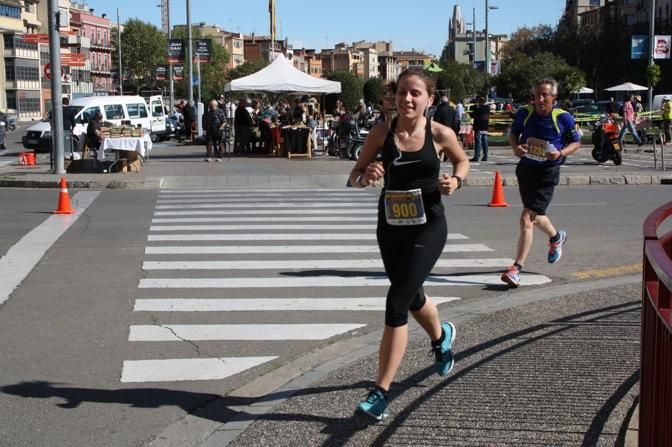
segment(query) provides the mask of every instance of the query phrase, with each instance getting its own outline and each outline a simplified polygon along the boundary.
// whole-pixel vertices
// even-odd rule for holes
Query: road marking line
[[[356,201],[360,204],[375,204],[378,200],[377,196],[367,195],[367,197],[349,197],[345,198],[339,197],[293,197],[291,196],[283,198],[255,197],[257,198],[248,197],[240,198],[236,197],[226,198],[216,197],[204,199],[200,198],[168,199],[158,199],[156,203],[159,205],[167,204],[186,203],[204,203],[208,204],[223,203],[229,203],[234,204],[241,203],[248,203],[252,201],[260,202],[270,205],[279,203],[296,202],[305,202],[329,204],[333,202],[340,202],[344,200]]]
[[[603,277],[612,276],[631,273],[642,272],[642,263],[634,263],[636,264],[631,264],[601,269],[588,270],[571,273],[570,272],[570,276],[580,279],[598,278]]]
[[[0,304],[6,301],[14,290],[28,275],[50,247],[69,229],[92,203],[101,192],[78,192],[72,199],[74,214],[53,215],[22,237],[17,243],[12,246],[0,260],[0,272],[2,272],[2,279],[0,283]]]
[[[148,241],[263,241],[283,241],[287,240],[292,241],[321,241],[326,240],[343,241],[366,240],[376,240],[376,235],[372,233],[361,233],[357,234],[343,233],[319,234],[321,233],[285,234],[259,233],[254,233],[250,234],[152,234],[148,235]],[[495,251],[481,244],[471,244],[480,251]],[[447,239],[451,240],[450,235]]]
[[[229,357],[215,358],[181,359],[147,360],[123,361],[121,383],[184,381],[209,380],[220,380],[278,358],[277,356],[267,356],[265,357]]]
[[[216,223],[239,222],[324,222],[324,226],[332,226],[331,224],[335,222],[356,222],[363,223],[370,222],[376,224],[377,220],[375,216],[364,217],[360,216],[330,216],[326,214],[323,216],[306,216],[280,217],[276,216],[258,217],[197,217],[175,218],[153,218],[151,223]]]
[[[210,195],[204,194],[167,194],[159,193],[157,200],[172,199],[180,199],[191,198],[202,199],[210,197],[215,198],[239,198],[246,197],[255,199],[280,198],[311,197],[317,201],[323,198],[331,198],[338,197],[349,198],[368,197],[376,199],[379,197],[375,194],[353,192],[322,192],[322,189],[318,192],[314,191],[311,193],[300,193],[290,194],[279,192],[275,192],[275,190],[270,190],[263,193],[231,192],[225,192]]]
[[[156,205],[155,209],[172,209],[176,208],[181,209],[193,209],[216,208],[285,208],[290,207],[299,209],[306,208],[313,208],[320,205],[323,208],[354,208],[359,207],[365,204],[360,202],[342,202],[329,204],[328,206],[323,206],[318,200],[308,203],[285,202],[279,203],[272,202],[266,203],[225,203],[203,204],[182,204]]]
[[[170,312],[225,312],[248,311],[377,311],[384,311],[386,297],[350,298],[316,298],[291,298],[287,299],[275,298],[219,299],[183,298],[161,299],[136,299],[133,311]],[[431,299],[434,304],[441,304],[462,299],[458,297],[440,297],[432,296]]]
[[[275,270],[298,269],[365,269],[384,269],[383,261],[378,259],[352,259],[344,260],[340,259],[322,260],[250,260],[216,261],[144,261],[142,270],[258,270],[271,269]],[[506,267],[512,264],[514,260],[507,258],[494,258],[492,259],[439,259],[435,265],[436,268],[468,268],[487,267],[491,268]]]
[[[324,340],[366,326],[365,324],[330,324],[321,323],[317,324],[214,324],[192,325],[130,325],[129,341],[155,342],[160,341],[212,341],[216,340],[245,341],[280,340]]]
[[[160,190],[160,193],[173,194],[192,194],[196,193],[203,194],[231,194],[235,195],[239,193],[227,189],[188,189],[180,190],[166,189],[164,190]],[[307,193],[315,194],[317,189],[305,188],[298,188],[294,189],[290,188],[277,188],[265,189],[245,189],[245,193],[265,194],[270,191],[273,192]],[[359,189],[355,189],[343,187],[344,188],[331,188],[319,189],[319,193],[328,192],[339,192],[341,193],[348,192],[352,194],[368,194],[368,193]]]
[[[309,277],[271,277],[249,278],[146,278],[140,280],[139,288],[183,288],[187,289],[202,288],[217,288],[224,289],[247,288],[290,288],[309,287],[313,288],[326,287],[390,287],[389,279],[382,275],[346,276],[317,275]],[[424,286],[431,287],[503,285],[500,273],[495,274],[455,275],[431,276],[425,281]],[[551,282],[550,278],[543,275],[528,274],[521,276],[521,285],[536,285]]]
[[[150,232],[171,231],[213,231],[236,230],[315,230],[320,228],[313,224],[306,225],[296,224],[275,224],[271,226],[267,224],[263,225],[246,224],[238,225],[214,225],[152,225],[149,229]],[[374,223],[368,225],[364,224],[340,224],[333,229],[340,230],[369,230],[373,231],[378,226]],[[301,220],[300,217],[294,220]]]
[[[379,253],[379,247],[376,245],[307,245],[277,246],[271,245],[217,246],[210,245],[206,246],[149,246],[145,248],[145,254],[258,254],[319,253]],[[494,251],[486,246],[481,244],[449,244],[444,246],[443,253]]]
[[[327,209],[319,207],[312,209],[297,209],[287,208],[275,210],[216,210],[202,211],[198,210],[182,211],[155,211],[153,216],[166,216],[173,215],[184,216],[205,215],[209,216],[220,215],[232,216],[233,215],[289,215],[296,216],[297,214],[304,215],[308,214],[329,216],[339,214],[351,214],[359,216],[368,214],[377,215],[378,211],[372,207],[368,207],[360,209]]]

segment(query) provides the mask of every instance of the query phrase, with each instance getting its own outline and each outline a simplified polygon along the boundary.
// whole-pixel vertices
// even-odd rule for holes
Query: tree
[[[341,100],[348,112],[353,112],[356,108],[363,95],[363,84],[362,80],[352,73],[348,71],[337,71],[328,74],[327,79],[335,81],[341,82]]]
[[[520,53],[525,54],[531,57],[544,52],[552,52],[555,50],[554,45],[554,29],[547,25],[539,25],[531,28],[525,27],[518,28],[511,36],[502,49],[502,59],[506,59],[511,57],[516,53]]]
[[[437,90],[444,90],[449,94],[450,98],[453,102],[457,102],[466,97],[476,96],[478,94],[485,91],[485,79],[484,74],[475,69],[470,64],[462,64],[455,61],[445,61],[440,64],[443,71],[436,74],[436,84]]]
[[[203,102],[219,97],[224,91],[224,87],[230,78],[228,77],[226,64],[229,62],[229,56],[224,47],[213,41],[211,48],[210,62],[201,64],[200,66],[201,76],[201,94]],[[172,35],[173,39],[184,39],[186,45],[187,31],[185,26],[180,27],[176,27]],[[178,92],[183,96],[187,97],[188,80],[184,82],[179,82],[179,88],[176,84],[176,95]],[[204,38],[198,29],[192,27],[192,40]],[[187,70],[188,60],[185,63],[185,74],[188,76]],[[195,62],[192,69],[195,75],[197,68]]]
[[[126,83],[137,91],[140,87],[155,84],[155,66],[166,62],[167,43],[165,35],[155,26],[134,18],[127,21],[121,34],[122,69],[130,74],[130,79],[124,83],[126,88]],[[112,56],[114,65],[118,66],[118,51],[113,51]],[[117,49],[117,33],[112,33],[112,43]]]
[[[385,83],[381,78],[375,77],[367,80],[363,85],[363,95],[365,102],[375,107],[375,106],[382,97],[385,91]]]
[[[515,53],[502,64],[502,71],[494,80],[499,96],[508,95],[520,101],[526,100],[530,96],[532,84],[540,78],[548,77],[556,79],[560,85],[559,97],[568,97],[569,93],[585,85],[585,76],[581,70],[569,66],[561,57],[546,52],[530,57],[520,53]]]

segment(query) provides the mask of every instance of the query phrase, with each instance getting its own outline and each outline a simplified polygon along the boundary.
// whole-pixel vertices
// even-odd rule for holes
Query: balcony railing
[[[672,215],[672,201],[656,210],[645,220],[644,227],[643,281],[642,298],[641,365],[640,393],[639,446],[672,446],[672,378],[672,231],[658,237],[658,230],[666,219]]]

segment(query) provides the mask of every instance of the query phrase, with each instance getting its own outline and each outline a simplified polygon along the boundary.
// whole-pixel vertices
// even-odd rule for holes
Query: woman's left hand
[[[439,190],[441,194],[450,196],[454,192],[458,189],[458,180],[451,176],[446,173],[439,179]]]

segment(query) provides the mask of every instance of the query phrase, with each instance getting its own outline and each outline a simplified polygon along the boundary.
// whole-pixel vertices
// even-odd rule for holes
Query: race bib
[[[526,143],[528,147],[528,152],[524,155],[525,157],[539,161],[546,161],[546,153],[550,152],[555,150],[555,147],[551,145],[548,141],[538,139],[530,137],[528,138]]]
[[[397,226],[410,225],[418,225],[426,223],[427,221],[422,198],[422,192],[420,188],[406,191],[386,191],[384,200],[385,206],[386,220],[388,224]]]

